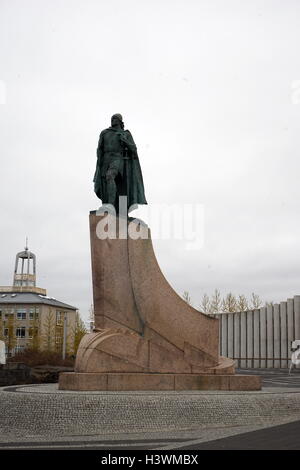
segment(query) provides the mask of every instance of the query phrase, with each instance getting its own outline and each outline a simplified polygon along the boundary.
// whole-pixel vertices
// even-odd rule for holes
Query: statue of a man
[[[94,177],[94,190],[98,198],[101,199],[103,204],[112,204],[115,208],[119,213],[119,196],[127,196],[127,210],[131,206],[138,204],[147,204],[144,191],[143,179],[136,146],[129,130],[124,130],[123,117],[119,114],[114,114],[111,119],[111,126],[100,133],[97,151],[97,160],[96,171]]]

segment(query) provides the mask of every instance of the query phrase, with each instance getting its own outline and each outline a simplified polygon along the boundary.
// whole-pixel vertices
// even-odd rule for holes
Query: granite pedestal
[[[219,321],[198,311],[184,301],[171,287],[161,272],[153,250],[150,229],[141,221],[106,215],[98,215],[94,211],[90,215],[90,228],[95,324],[95,331],[84,336],[79,346],[76,359],[75,372],[60,374],[59,389],[68,390],[260,390],[260,377],[234,375],[234,363],[231,359],[219,356]],[[107,237],[103,236],[103,227],[107,222]]]

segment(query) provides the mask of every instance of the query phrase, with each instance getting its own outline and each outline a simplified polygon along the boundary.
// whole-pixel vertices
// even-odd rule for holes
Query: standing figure
[[[119,211],[119,196],[127,196],[127,210],[132,206],[138,204],[147,204],[144,192],[144,188],[143,179],[136,146],[129,130],[124,130],[124,124],[121,114],[114,114],[111,119],[111,126],[100,133],[97,151],[97,160],[96,171],[94,177],[94,190],[98,198],[102,200],[102,204],[111,204],[115,207],[117,214]]]

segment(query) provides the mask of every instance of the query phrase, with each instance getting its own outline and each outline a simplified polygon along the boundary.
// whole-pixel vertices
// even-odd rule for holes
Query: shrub
[[[39,351],[35,349],[26,349],[23,351],[18,353],[12,357],[8,358],[8,362],[21,362],[27,365],[32,367],[42,365],[61,366],[70,367],[74,366],[75,359],[69,356],[64,360],[62,359],[61,354],[51,351]]]

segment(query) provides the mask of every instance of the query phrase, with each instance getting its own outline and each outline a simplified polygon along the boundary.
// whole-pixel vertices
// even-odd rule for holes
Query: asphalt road
[[[200,450],[300,450],[300,421],[296,421],[291,423],[251,432],[237,435],[200,444],[183,446],[182,449],[189,450],[195,449]]]

